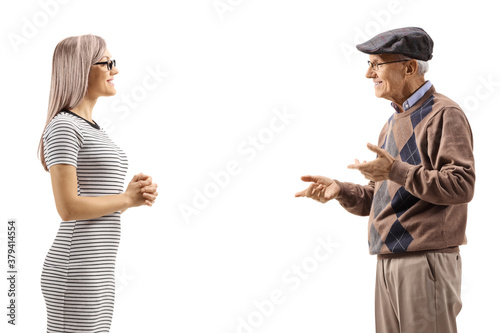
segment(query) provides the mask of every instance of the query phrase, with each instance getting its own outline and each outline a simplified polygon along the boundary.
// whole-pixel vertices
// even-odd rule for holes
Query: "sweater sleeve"
[[[352,183],[346,182],[341,182],[334,180],[340,187],[340,192],[336,199],[344,209],[351,213],[355,215],[364,216],[368,216],[370,213],[373,198],[375,183],[371,180],[368,185],[360,185]]]
[[[463,111],[454,107],[449,107],[436,114],[426,125],[424,132],[427,141],[426,146],[429,166],[425,167],[424,163],[417,165],[413,165],[397,160],[394,163],[390,171],[389,179],[403,186],[408,192],[422,200],[438,205],[444,205],[463,204],[471,201],[474,194],[475,174],[472,131]]]

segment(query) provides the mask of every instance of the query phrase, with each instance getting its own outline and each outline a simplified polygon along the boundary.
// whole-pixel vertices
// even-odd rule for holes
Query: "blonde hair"
[[[52,73],[49,98],[49,102],[46,121],[39,144],[37,153],[45,170],[49,171],[45,162],[43,138],[43,134],[46,128],[53,118],[63,109],[72,109],[79,105],[87,92],[88,86],[88,78],[92,65],[103,57],[106,50],[106,44],[103,38],[90,34],[85,35],[68,37],[59,42],[54,50],[52,66]]]

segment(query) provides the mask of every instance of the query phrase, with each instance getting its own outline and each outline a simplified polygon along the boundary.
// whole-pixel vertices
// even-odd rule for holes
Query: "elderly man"
[[[390,100],[394,112],[381,131],[377,145],[368,144],[368,148],[378,155],[374,161],[360,163],[357,159],[349,168],[359,170],[370,182],[366,185],[359,185],[318,176],[302,176],[303,181],[312,182],[306,190],[297,193],[296,197],[308,197],[323,203],[335,198],[349,213],[369,217],[368,232],[370,254],[377,254],[375,301],[376,331],[380,333],[412,332],[438,333],[457,332],[456,317],[461,309],[461,258],[458,245],[466,244],[467,203],[473,198],[475,178],[472,132],[466,116],[457,103],[437,92],[431,82],[424,79],[428,61],[432,58],[433,41],[425,31],[419,28],[410,27],[392,30],[379,34],[367,42],[357,45],[357,49],[369,55],[367,78],[373,80],[376,97]]]

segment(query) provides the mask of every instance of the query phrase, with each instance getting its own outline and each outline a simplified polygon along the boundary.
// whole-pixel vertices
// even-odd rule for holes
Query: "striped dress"
[[[120,211],[97,218],[84,220],[62,221],[58,232],[44,262],[41,278],[41,287],[47,310],[47,332],[109,332],[113,313],[115,289],[115,262],[120,239]],[[48,168],[56,164],[69,164],[76,167],[78,187],[78,196],[92,197],[122,193],[124,181],[127,172],[128,162],[125,153],[113,142],[99,125],[91,122],[68,110],[62,110],[49,123],[43,135],[45,161]]]

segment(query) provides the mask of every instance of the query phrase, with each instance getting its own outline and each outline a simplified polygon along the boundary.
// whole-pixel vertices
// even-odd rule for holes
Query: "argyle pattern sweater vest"
[[[418,102],[405,112],[393,114],[385,125],[380,135],[378,145],[395,158],[388,180],[368,184],[364,186],[336,181],[342,189],[337,199],[343,207],[355,215],[369,215],[368,232],[369,254],[393,254],[406,252],[445,249],[466,243],[465,229],[467,218],[467,203],[472,199],[475,180],[472,133],[465,115],[457,104],[445,96],[437,93],[433,85]]]

